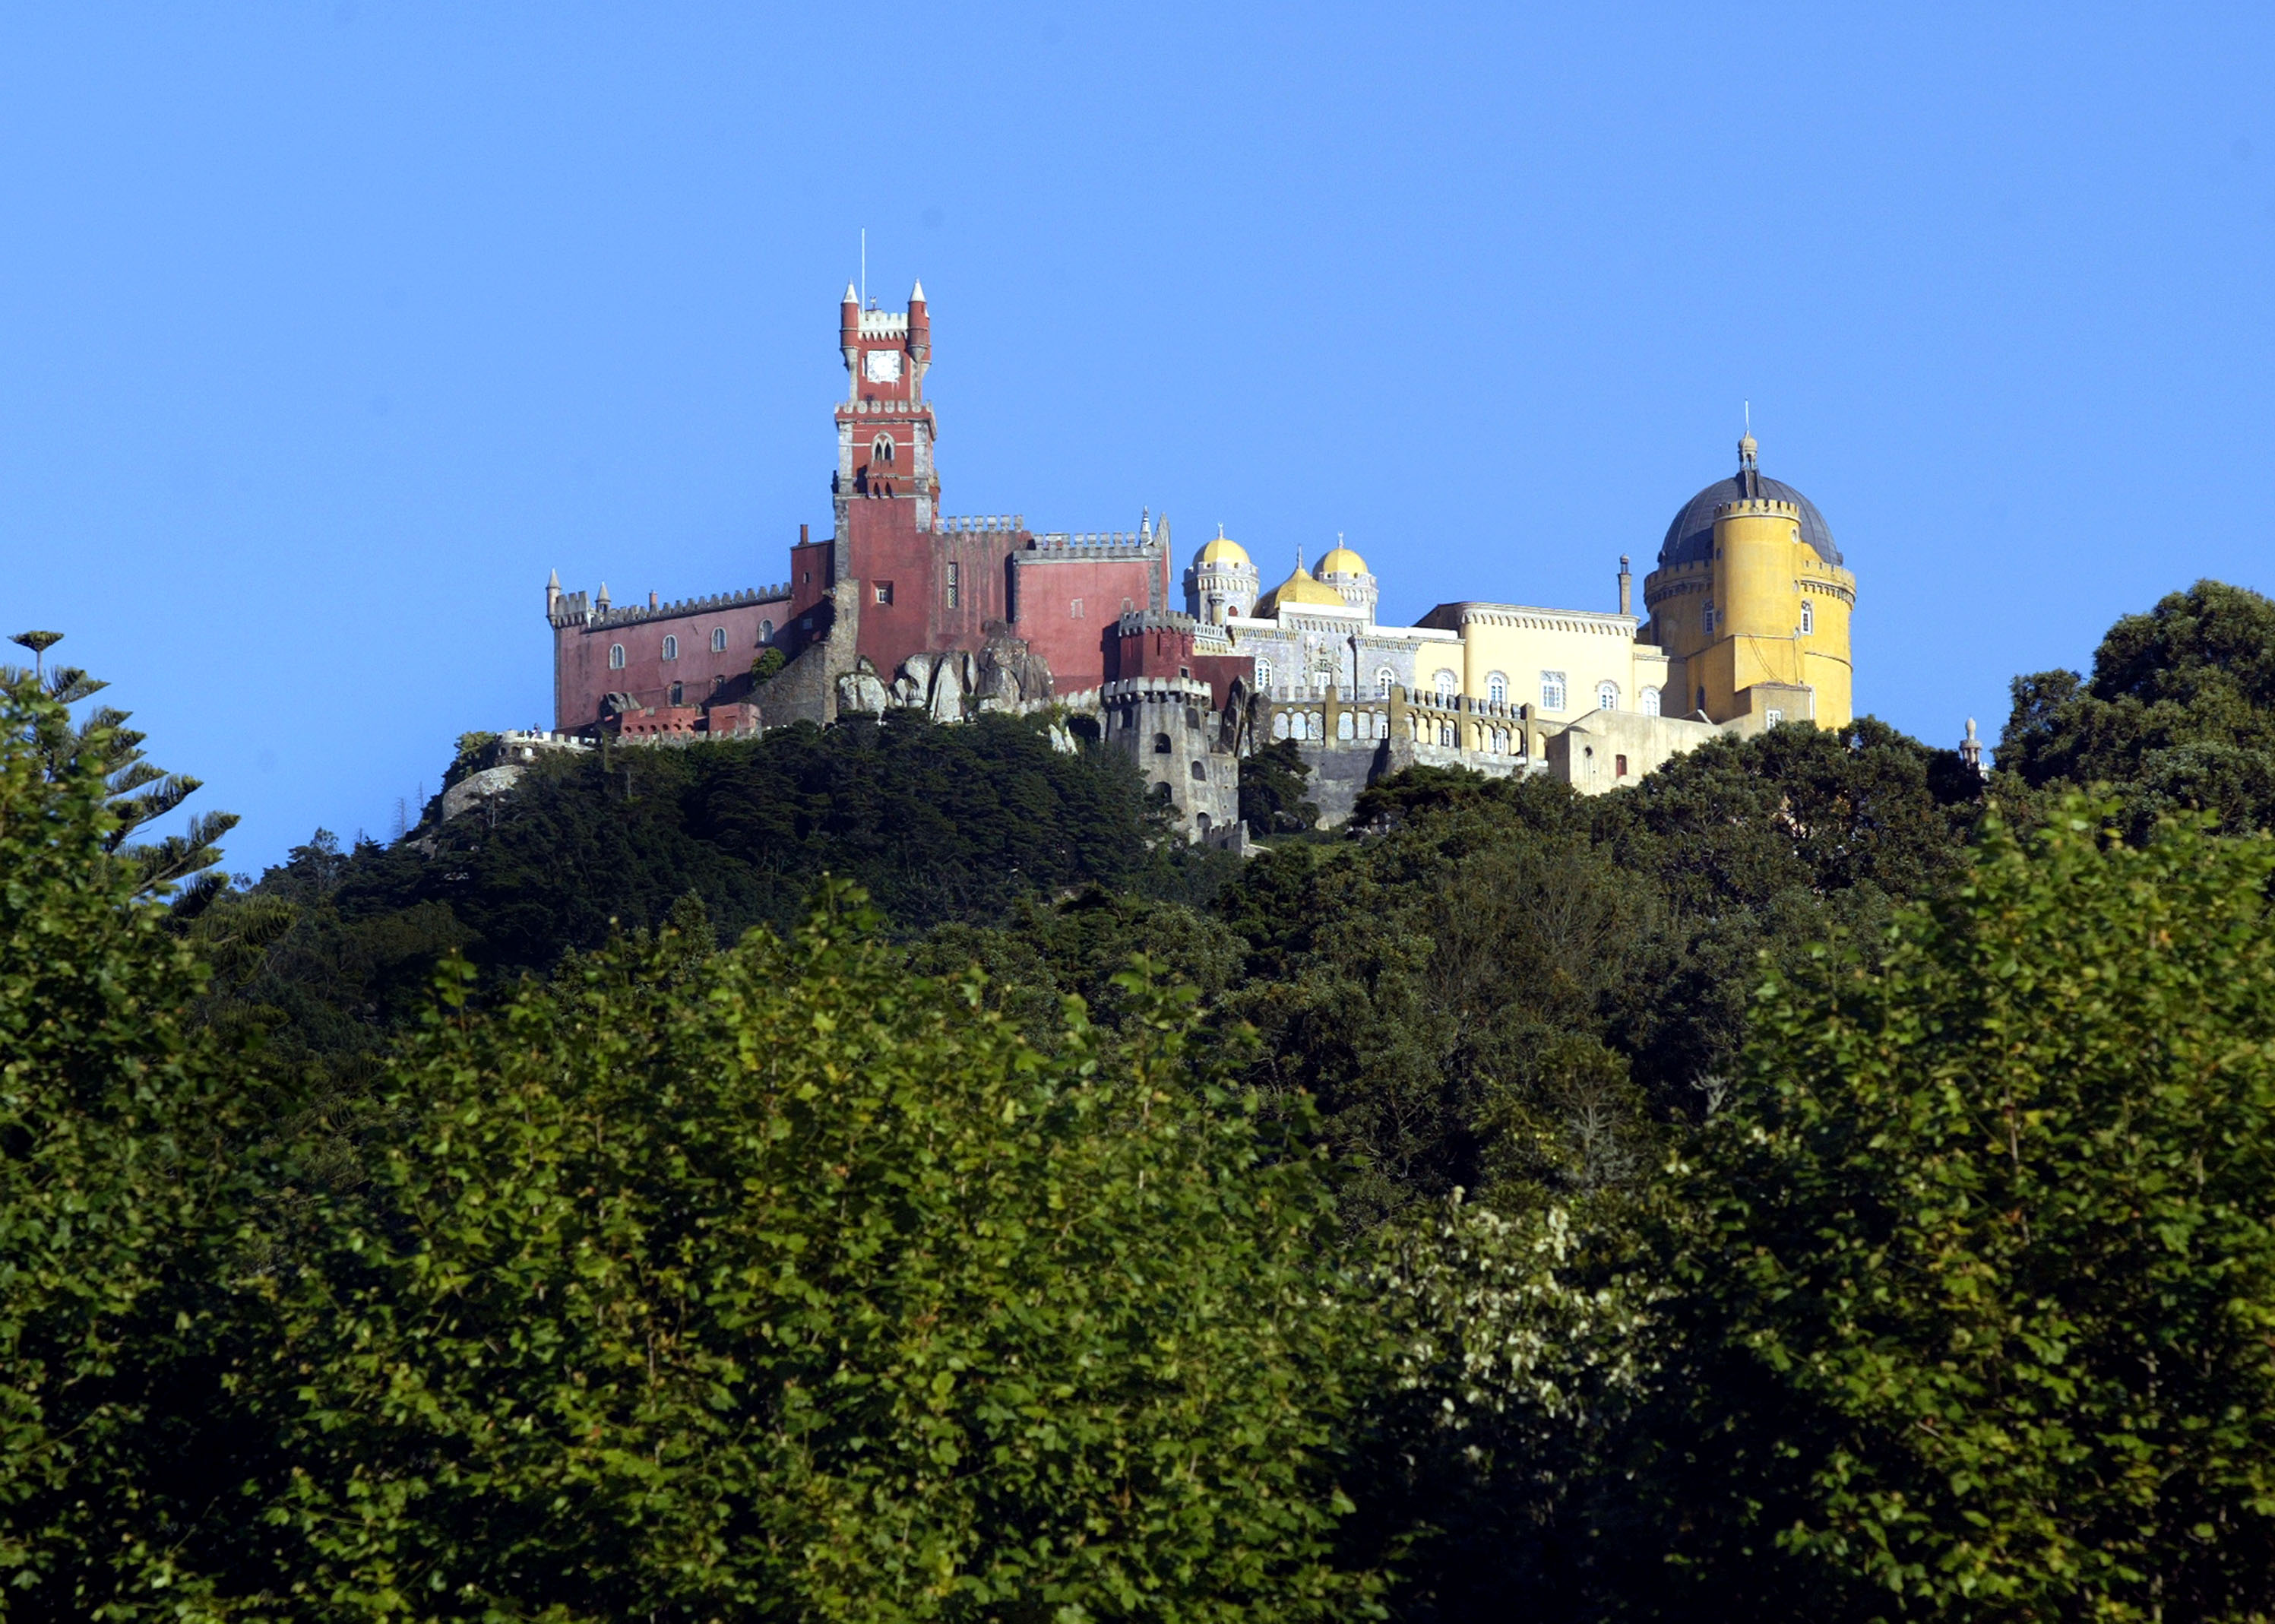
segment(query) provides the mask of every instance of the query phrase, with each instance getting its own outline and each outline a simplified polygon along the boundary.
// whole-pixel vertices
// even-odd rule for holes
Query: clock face
[[[902,353],[894,350],[872,350],[865,352],[864,358],[864,372],[867,381],[879,383],[896,382],[901,377]]]

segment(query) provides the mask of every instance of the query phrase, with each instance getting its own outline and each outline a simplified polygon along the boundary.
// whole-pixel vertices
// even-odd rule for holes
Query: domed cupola
[[[1365,611],[1370,624],[1375,622],[1379,585],[1359,554],[1345,546],[1339,533],[1337,545],[1322,558],[1316,570],[1317,579],[1335,591],[1348,605]]]
[[[1703,488],[1682,507],[1669,526],[1657,560],[1660,569],[1712,560],[1715,510],[1723,504],[1737,501],[1763,499],[1790,502],[1799,510],[1802,538],[1825,563],[1840,568],[1844,561],[1825,518],[1811,501],[1792,487],[1759,474],[1756,442],[1750,432],[1739,442],[1739,467],[1735,474]]]
[[[1260,576],[1246,551],[1236,541],[1225,536],[1221,524],[1216,536],[1201,548],[1185,576],[1189,612],[1207,624],[1222,625],[1228,618],[1252,614],[1260,586]]]

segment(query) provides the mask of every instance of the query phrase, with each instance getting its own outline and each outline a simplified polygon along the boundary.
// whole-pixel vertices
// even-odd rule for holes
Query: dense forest
[[[1301,758],[1275,749],[1246,765],[1242,806],[1270,849],[1243,862],[1174,841],[1126,763],[1023,719],[782,730],[758,740],[544,760],[490,809],[346,847],[322,831],[260,877],[221,877],[222,816],[157,842],[137,835],[193,793],[72,668],[7,674],[0,761],[0,1602],[26,1619],[1037,1620],[2258,1620],[2275,1605],[2275,602],[2209,581],[2114,625],[2084,671],[2020,676],[1992,777],[1877,721],[1719,740],[1613,794],[1419,769],[1376,785],[1342,831],[1310,830]]]

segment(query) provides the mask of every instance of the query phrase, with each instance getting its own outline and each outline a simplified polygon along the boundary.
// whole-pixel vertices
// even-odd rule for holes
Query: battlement
[[[528,730],[509,729],[498,735],[495,748],[503,754],[519,754],[524,759],[540,750],[588,751],[594,748],[591,741],[577,735],[545,730]]]
[[[987,516],[940,517],[933,521],[933,528],[935,533],[1022,533],[1025,531],[1024,516]]]
[[[864,338],[905,337],[909,329],[909,317],[906,312],[889,312],[880,310],[867,310],[860,313],[858,331]]]
[[[1213,700],[1209,684],[1196,679],[1178,677],[1139,677],[1107,683],[1099,691],[1101,700],[1108,705],[1137,703],[1198,703],[1208,706]]]
[[[1028,544],[1031,550],[1080,550],[1087,555],[1100,554],[1103,549],[1124,549],[1117,553],[1107,553],[1102,555],[1136,556],[1140,551],[1150,552],[1156,544],[1140,532],[1109,533],[1044,533],[1032,537]]]
[[[1755,515],[1787,517],[1798,524],[1802,518],[1798,503],[1766,498],[1752,498],[1716,504],[1712,515],[1718,520],[1723,517]]]
[[[556,625],[583,625],[588,630],[612,629],[728,608],[789,601],[792,588],[786,583],[764,587],[640,606],[614,607],[596,610],[588,608],[584,593],[564,593],[555,611]]]
[[[881,415],[932,417],[932,408],[929,404],[919,400],[894,398],[876,399],[859,398],[838,402],[836,411],[842,416]]]
[[[1167,631],[1198,636],[1216,631],[1219,643],[1225,641],[1220,629],[1208,626],[1196,617],[1183,611],[1145,609],[1125,611],[1119,618],[1117,629],[1120,635],[1128,636],[1151,631]]]

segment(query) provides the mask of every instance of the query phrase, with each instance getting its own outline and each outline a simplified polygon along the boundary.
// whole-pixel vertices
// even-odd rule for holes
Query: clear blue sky
[[[435,787],[458,732],[549,719],[542,582],[676,596],[777,581],[798,522],[828,525],[835,304],[868,228],[870,291],[896,306],[919,275],[933,302],[945,505],[1069,529],[1127,528],[1148,504],[1194,547],[1221,521],[1273,571],[1343,532],[1383,578],[1387,619],[1457,596],[1608,608],[1621,551],[1643,571],[1682,501],[1728,468],[1748,398],[1766,470],[1818,501],[1859,576],[1858,705],[1938,742],[1974,713],[1994,735],[2012,673],[2084,661],[2108,621],[2206,574],[2268,590],[2275,309],[2275,12],[2265,7],[818,7],[339,4],[8,6],[0,27],[0,630],[53,626],[150,730],[157,759],[208,781],[197,803],[245,813],[230,866],[255,870],[319,826],[386,833],[397,799]]]

